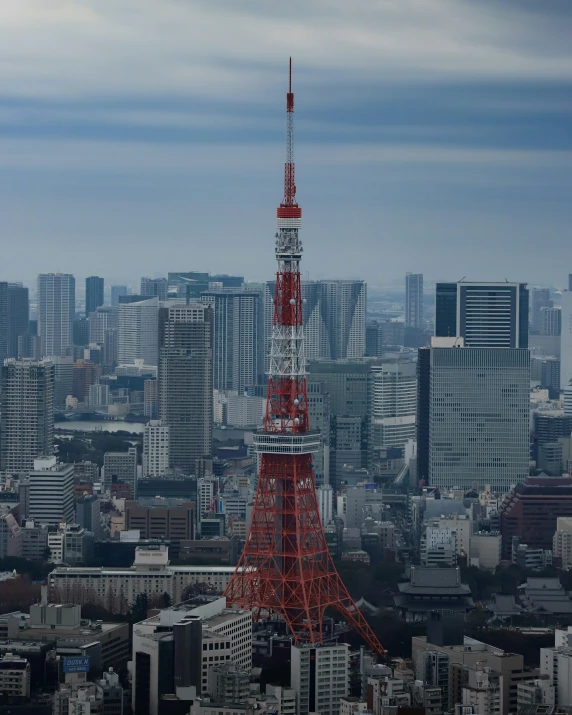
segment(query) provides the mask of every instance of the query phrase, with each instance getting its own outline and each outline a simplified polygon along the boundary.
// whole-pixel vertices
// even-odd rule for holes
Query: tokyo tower
[[[255,448],[260,456],[260,470],[251,523],[242,556],[225,593],[228,603],[252,610],[256,619],[277,615],[284,619],[295,642],[321,643],[323,639],[323,620],[327,607],[335,608],[372,649],[381,654],[385,651],[352,599],[337,572],[327,547],[319,513],[312,464],[312,454],[320,449],[320,433],[310,430],[303,337],[303,306],[300,271],[302,244],[299,238],[302,212],[296,200],[295,170],[293,148],[294,95],[292,91],[292,59],[286,104],[287,126],[283,200],[277,210],[277,230],[275,248],[277,267],[267,404],[264,427],[254,435]]]

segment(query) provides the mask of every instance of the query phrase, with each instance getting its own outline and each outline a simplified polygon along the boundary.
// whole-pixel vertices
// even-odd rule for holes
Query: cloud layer
[[[258,280],[272,273],[273,206],[279,201],[283,139],[283,106],[288,55],[294,56],[297,111],[298,194],[305,211],[305,269],[315,276],[358,275],[377,285],[400,283],[405,270],[425,270],[429,280],[467,275],[479,278],[509,277],[540,283],[564,283],[567,267],[555,275],[554,255],[567,255],[571,214],[568,195],[572,177],[571,113],[572,6],[563,2],[423,0],[291,0],[287,3],[254,0],[6,0],[0,8],[0,232],[13,249],[3,263],[2,278],[30,280],[40,270],[69,270],[81,276],[93,272],[135,283],[138,275],[187,266],[189,270],[236,271]]]

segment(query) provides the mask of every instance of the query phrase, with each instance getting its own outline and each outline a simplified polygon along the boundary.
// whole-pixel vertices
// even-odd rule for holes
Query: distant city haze
[[[155,0],[117,3],[49,3],[31,0],[0,12],[0,74],[4,104],[0,117],[0,234],[5,245],[0,280],[20,280],[33,288],[38,273],[67,272],[81,281],[89,274],[105,276],[106,282],[136,284],[141,275],[164,275],[175,268],[243,274],[248,280],[269,280],[273,274],[274,207],[282,200],[283,104],[289,55],[293,54],[296,101],[296,155],[298,200],[303,208],[304,272],[309,279],[362,278],[371,286],[401,286],[405,272],[424,273],[426,291],[438,280],[505,280],[563,286],[569,268],[555,265],[569,255],[572,171],[570,90],[572,81],[572,4],[484,0],[476,3],[359,0],[359,7],[336,0],[320,5],[295,0],[287,4],[245,1],[166,3]],[[287,25],[290,42],[276,42],[276,28]]]

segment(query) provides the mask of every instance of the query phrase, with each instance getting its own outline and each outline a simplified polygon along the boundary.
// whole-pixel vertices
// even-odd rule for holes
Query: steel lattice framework
[[[295,168],[293,150],[294,95],[292,91],[292,60],[287,98],[287,130],[284,198],[277,211],[276,257],[278,264],[276,283],[267,406],[263,430],[255,434],[255,445],[260,457],[260,471],[251,522],[243,554],[225,593],[228,603],[251,609],[256,619],[276,614],[285,620],[296,643],[322,643],[324,613],[329,606],[335,608],[376,652],[383,653],[383,648],[350,596],[336,570],[327,547],[319,513],[311,456],[320,448],[320,434],[310,430],[303,342],[303,306],[300,272],[302,245],[298,235],[303,212],[296,202]]]

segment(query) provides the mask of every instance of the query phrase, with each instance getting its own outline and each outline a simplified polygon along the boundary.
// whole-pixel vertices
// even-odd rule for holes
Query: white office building
[[[553,557],[561,560],[562,568],[565,570],[572,568],[572,517],[557,517],[556,531],[553,538]]]
[[[118,307],[118,364],[134,364],[141,359],[145,365],[158,366],[159,342],[158,324],[159,308],[159,298],[155,297],[146,300],[130,303],[120,303]]]
[[[540,648],[540,672],[541,676],[547,676],[550,685],[554,686],[556,704],[561,707],[568,707],[572,706],[572,649],[567,646],[560,646],[562,647]]]
[[[73,522],[74,514],[74,464],[57,463],[55,455],[36,459],[34,463],[34,470],[29,472],[29,495],[28,518],[41,523],[59,525],[63,518]]]
[[[49,574],[50,600],[54,602],[66,602],[73,599],[75,603],[96,602],[108,604],[112,600],[115,612],[125,612],[134,601],[139,593],[146,593],[149,598],[158,598],[167,592],[174,603],[181,602],[184,591],[189,585],[199,583],[208,585],[216,592],[223,592],[228,584],[235,570],[235,566],[170,566],[167,547],[161,546],[157,548],[137,548],[134,565],[128,568],[74,567],[65,567],[57,568]]]
[[[59,274],[39,274],[37,281],[38,313],[38,334],[41,339],[42,355],[64,356],[73,344],[73,321],[75,317],[75,279],[73,275]]]
[[[161,476],[166,474],[169,468],[169,427],[160,420],[151,420],[145,425],[143,437],[143,476]]]
[[[333,518],[333,501],[334,495],[332,486],[328,484],[325,484],[317,487],[318,507],[322,523],[323,524],[329,523]]]
[[[311,713],[319,713],[323,715],[338,715],[340,711],[340,699],[346,697],[349,693],[349,644],[344,644],[325,646],[293,645],[291,652],[291,687],[296,693],[298,715],[307,715]]]
[[[373,450],[395,447],[403,448],[408,441],[416,438],[417,387],[416,362],[412,361],[389,361],[379,365],[371,365],[370,392],[370,427],[371,445]]]

